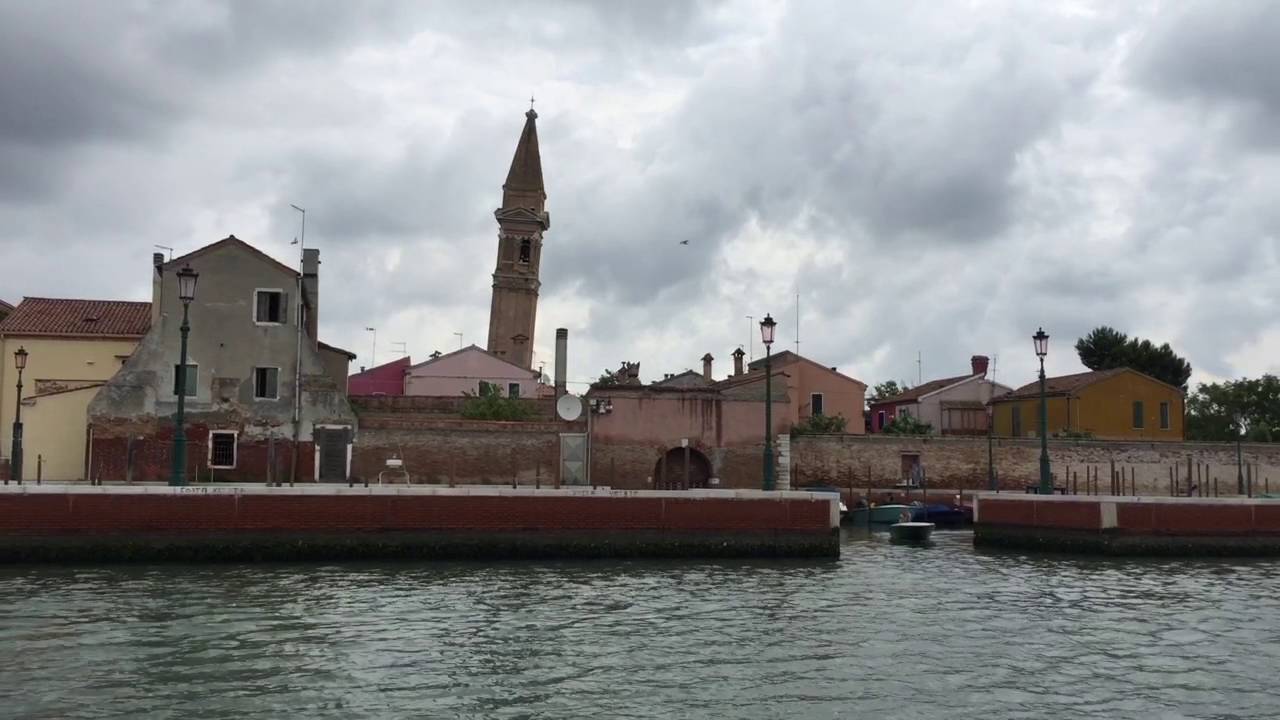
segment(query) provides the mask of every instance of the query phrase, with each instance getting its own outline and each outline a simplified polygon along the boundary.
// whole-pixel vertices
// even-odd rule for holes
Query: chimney
[[[302,267],[303,271],[302,284],[305,297],[305,303],[307,307],[305,311],[306,325],[306,330],[310,337],[313,347],[318,347],[318,327],[319,301],[318,270],[320,263],[318,249],[308,248],[303,250]]]
[[[701,358],[702,362],[702,373],[703,379],[709,382],[713,381],[712,375],[713,357],[710,353],[707,353]]]
[[[989,357],[982,355],[975,355],[971,357],[972,375],[980,375],[985,377],[987,373],[989,365]]]
[[[152,284],[152,294],[150,314],[152,327],[159,326],[163,314],[164,284],[163,267],[165,260],[163,253],[153,253],[152,258],[153,265]]]
[[[557,400],[567,392],[567,344],[568,332],[567,328],[557,328],[555,344],[555,376],[554,380],[555,394]]]
[[[744,358],[746,353],[739,347],[732,353],[734,364],[734,370],[733,374],[736,376],[742,375],[744,371]]]

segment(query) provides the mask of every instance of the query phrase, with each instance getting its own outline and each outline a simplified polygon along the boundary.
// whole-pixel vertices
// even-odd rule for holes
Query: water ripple
[[[894,547],[877,536],[850,536],[840,562],[393,564],[71,568],[8,568],[0,576],[0,716],[27,718],[179,718],[189,720],[247,717],[684,718],[972,717],[993,720],[1024,718],[1274,718],[1280,701],[1273,689],[1280,666],[1280,567],[1264,562],[1106,560],[973,551],[967,534],[944,534],[932,549]]]

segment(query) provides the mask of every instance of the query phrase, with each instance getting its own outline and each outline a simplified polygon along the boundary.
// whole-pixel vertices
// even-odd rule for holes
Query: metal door
[[[315,430],[316,444],[319,450],[319,481],[324,482],[345,482],[347,478],[347,456],[350,432],[350,428],[319,428]]]

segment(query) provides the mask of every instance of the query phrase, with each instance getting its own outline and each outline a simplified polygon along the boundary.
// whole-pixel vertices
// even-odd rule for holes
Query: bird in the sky
[[[680,246],[681,245],[685,245],[685,246],[689,245],[689,240],[685,240],[679,241]]]

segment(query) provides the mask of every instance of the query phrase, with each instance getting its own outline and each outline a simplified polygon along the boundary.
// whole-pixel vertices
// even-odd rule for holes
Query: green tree
[[[875,385],[872,392],[869,397],[868,401],[872,403],[881,401],[887,398],[895,396],[907,391],[911,388],[904,382],[900,384],[892,379]]]
[[[844,433],[847,427],[847,419],[839,415],[833,416],[820,415],[811,416],[801,423],[792,426],[791,431],[793,435],[832,434]]]
[[[1280,378],[1270,374],[1254,379],[1246,378],[1218,383],[1201,384],[1187,397],[1187,439],[1203,441],[1235,441],[1242,425],[1247,439],[1253,442],[1280,442]]]
[[[1168,343],[1157,346],[1149,340],[1132,338],[1108,326],[1100,326],[1078,340],[1075,347],[1082,363],[1091,370],[1103,370],[1126,367],[1139,371],[1168,384],[1185,390],[1192,371],[1190,364],[1175,353]]]
[[[905,435],[928,435],[932,433],[932,428],[931,424],[922,422],[916,418],[910,415],[898,414],[890,423],[886,424],[883,430],[886,434]]]
[[[534,409],[529,403],[517,398],[504,397],[501,388],[494,384],[481,382],[479,393],[473,394],[466,391],[460,415],[465,419],[493,421],[527,421],[534,413]]]

